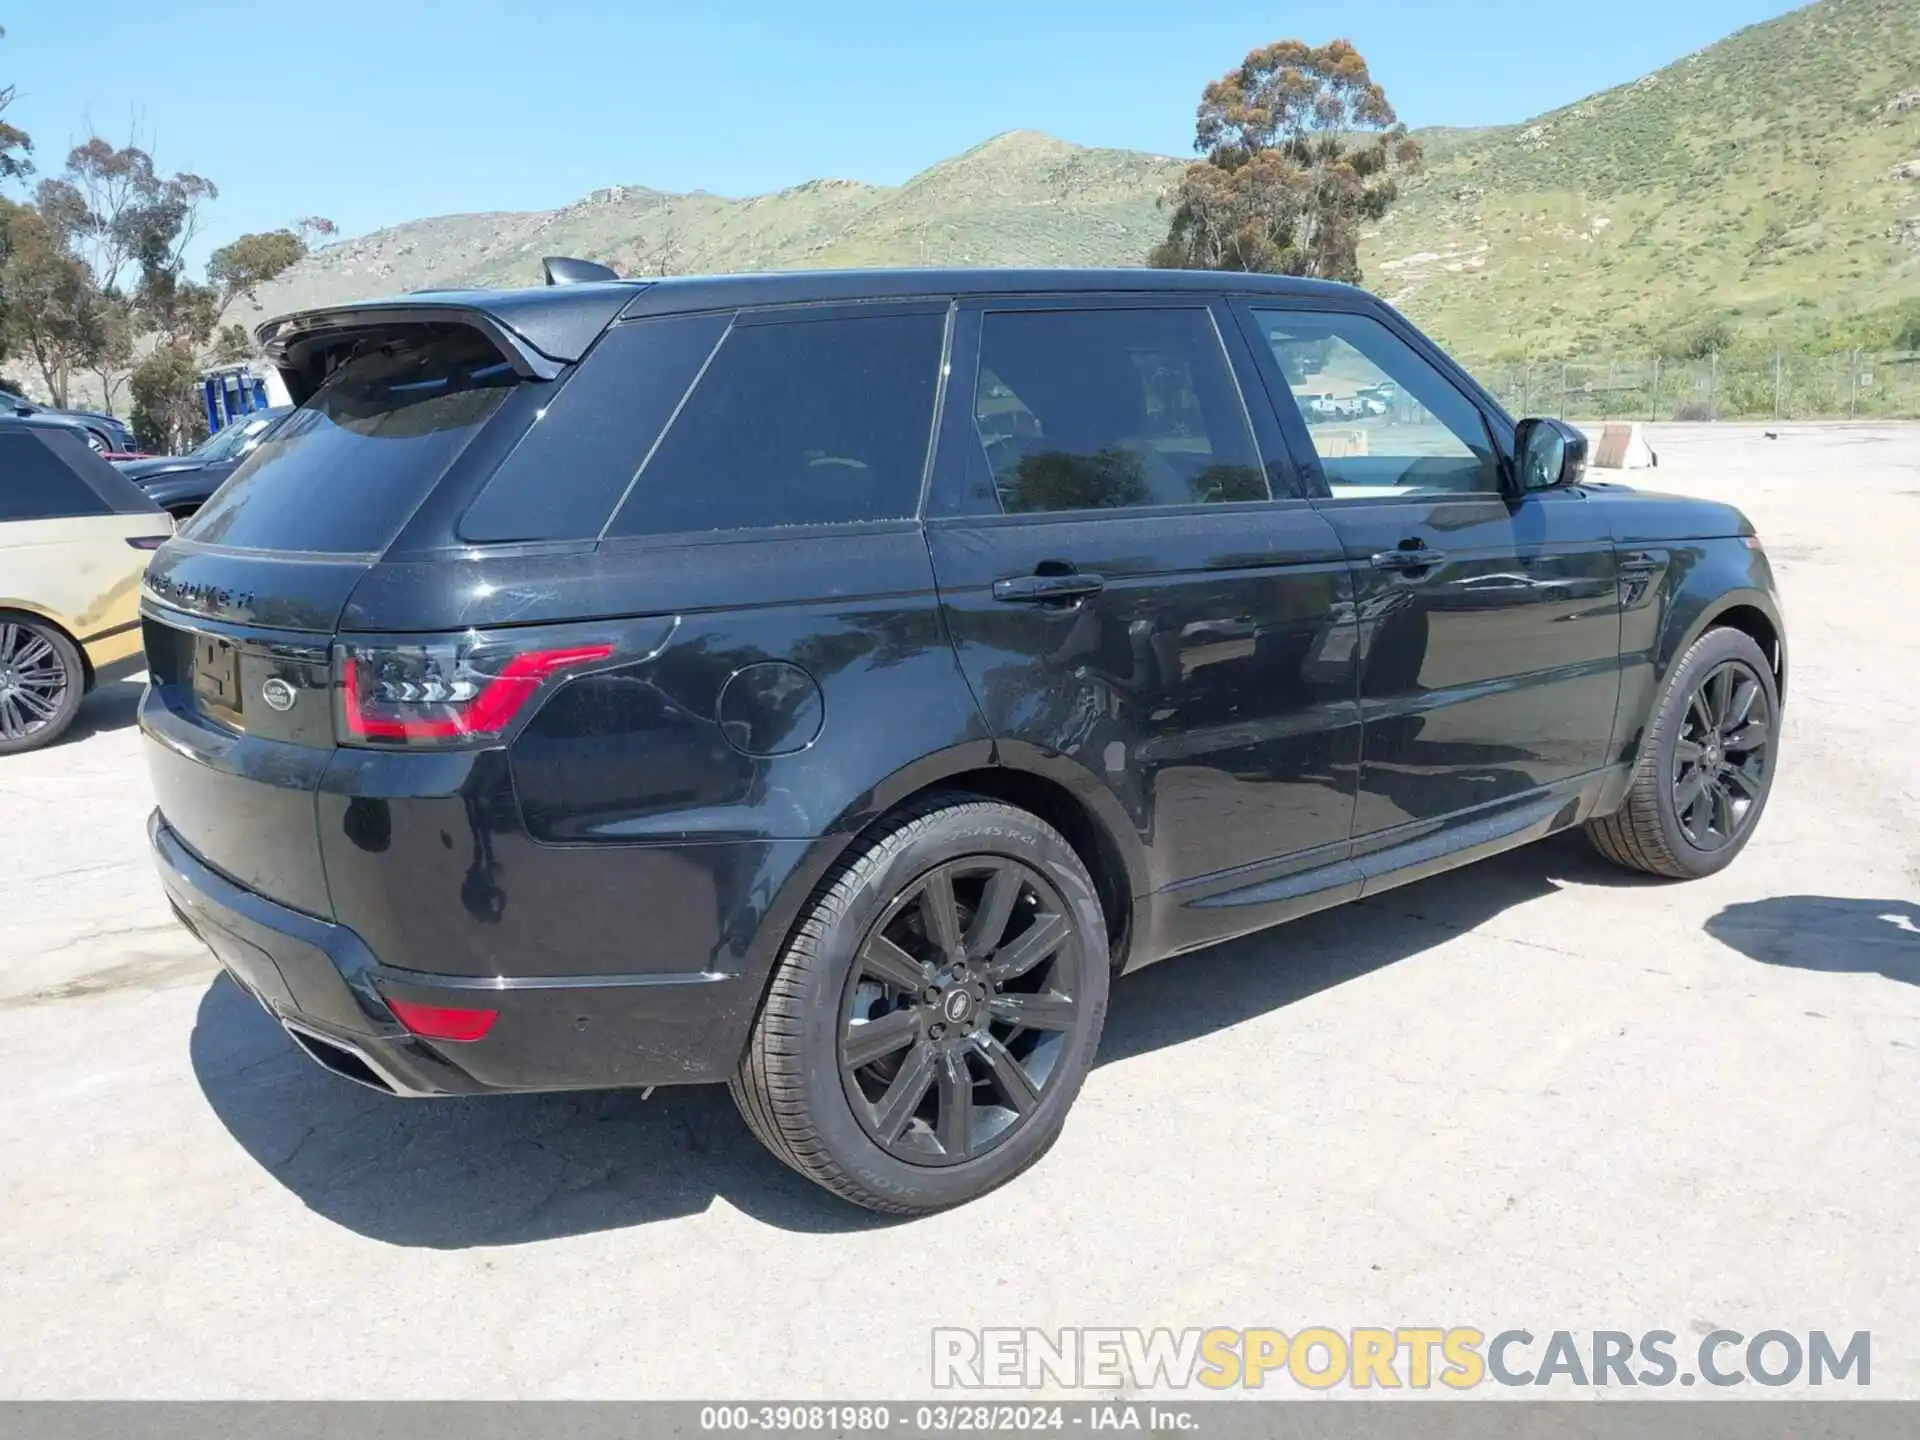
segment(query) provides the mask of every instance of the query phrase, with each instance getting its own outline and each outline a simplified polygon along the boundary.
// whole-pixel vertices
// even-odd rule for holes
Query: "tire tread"
[[[1742,633],[1717,626],[1702,633],[1675,668],[1643,738],[1626,801],[1611,814],[1589,820],[1583,828],[1596,852],[1621,867],[1664,878],[1693,880],[1702,873],[1682,859],[1668,839],[1660,807],[1669,732],[1683,721],[1684,707],[1673,703],[1675,694],[1691,684],[1697,654],[1729,633]]]
[[[738,1111],[756,1138],[790,1168],[845,1199],[872,1210],[893,1215],[926,1214],[929,1207],[905,1203],[869,1188],[836,1161],[822,1142],[801,1083],[801,1039],[810,976],[830,962],[820,947],[831,925],[851,905],[862,886],[900,849],[941,819],[972,812],[980,818],[1016,818],[1072,850],[1060,833],[1026,810],[965,792],[940,792],[911,803],[888,822],[887,828],[826,876],[802,914],[778,962],[740,1062],[727,1086]]]

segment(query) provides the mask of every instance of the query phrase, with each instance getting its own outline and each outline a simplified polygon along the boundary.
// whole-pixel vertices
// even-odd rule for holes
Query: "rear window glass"
[[[381,552],[519,380],[509,364],[475,331],[448,326],[420,332],[363,351],[344,362],[311,398],[263,441],[182,532],[191,539],[232,548],[350,554]]]
[[[648,320],[619,326],[605,334],[551,403],[546,407],[467,510],[458,527],[462,539],[476,543],[598,538],[648,452],[729,323],[727,314],[704,314]]]
[[[106,514],[111,507],[35,433],[15,431],[0,434],[0,521],[45,519]],[[85,448],[76,438],[72,444]]]
[[[736,324],[641,471],[609,534],[645,535],[909,518],[916,513],[930,433],[946,314],[935,312]]]

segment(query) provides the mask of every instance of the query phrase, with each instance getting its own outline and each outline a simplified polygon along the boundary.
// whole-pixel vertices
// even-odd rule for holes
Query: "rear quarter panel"
[[[487,555],[461,567],[427,562],[375,566],[347,609],[349,626],[426,632],[608,615],[671,628],[652,655],[570,680],[547,699],[505,750],[447,759],[444,784],[424,787],[415,764],[398,792],[393,755],[341,750],[319,794],[319,830],[336,915],[387,960],[448,973],[615,976],[646,972],[742,975],[763,981],[799,907],[863,826],[910,790],[991,761],[991,743],[942,627],[925,539],[911,522],[897,528],[696,543],[605,543],[593,555]]]
[[[96,670],[140,650],[139,609],[141,579],[152,552],[129,546],[130,538],[170,533],[171,521],[161,513],[107,515],[15,522],[0,527],[0,607],[39,615],[60,626],[79,644]]]

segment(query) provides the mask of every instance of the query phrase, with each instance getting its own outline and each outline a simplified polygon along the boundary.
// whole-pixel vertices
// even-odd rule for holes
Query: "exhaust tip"
[[[392,1096],[398,1093],[393,1086],[378,1073],[362,1054],[352,1048],[283,1021],[283,1027],[296,1044],[314,1061],[323,1068],[343,1078]]]

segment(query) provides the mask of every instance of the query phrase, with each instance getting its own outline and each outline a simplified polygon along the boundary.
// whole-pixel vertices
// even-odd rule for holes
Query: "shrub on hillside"
[[[1656,343],[1655,352],[1665,360],[1703,360],[1732,348],[1736,339],[1734,328],[1725,317],[1716,317],[1685,329],[1669,333]]]

